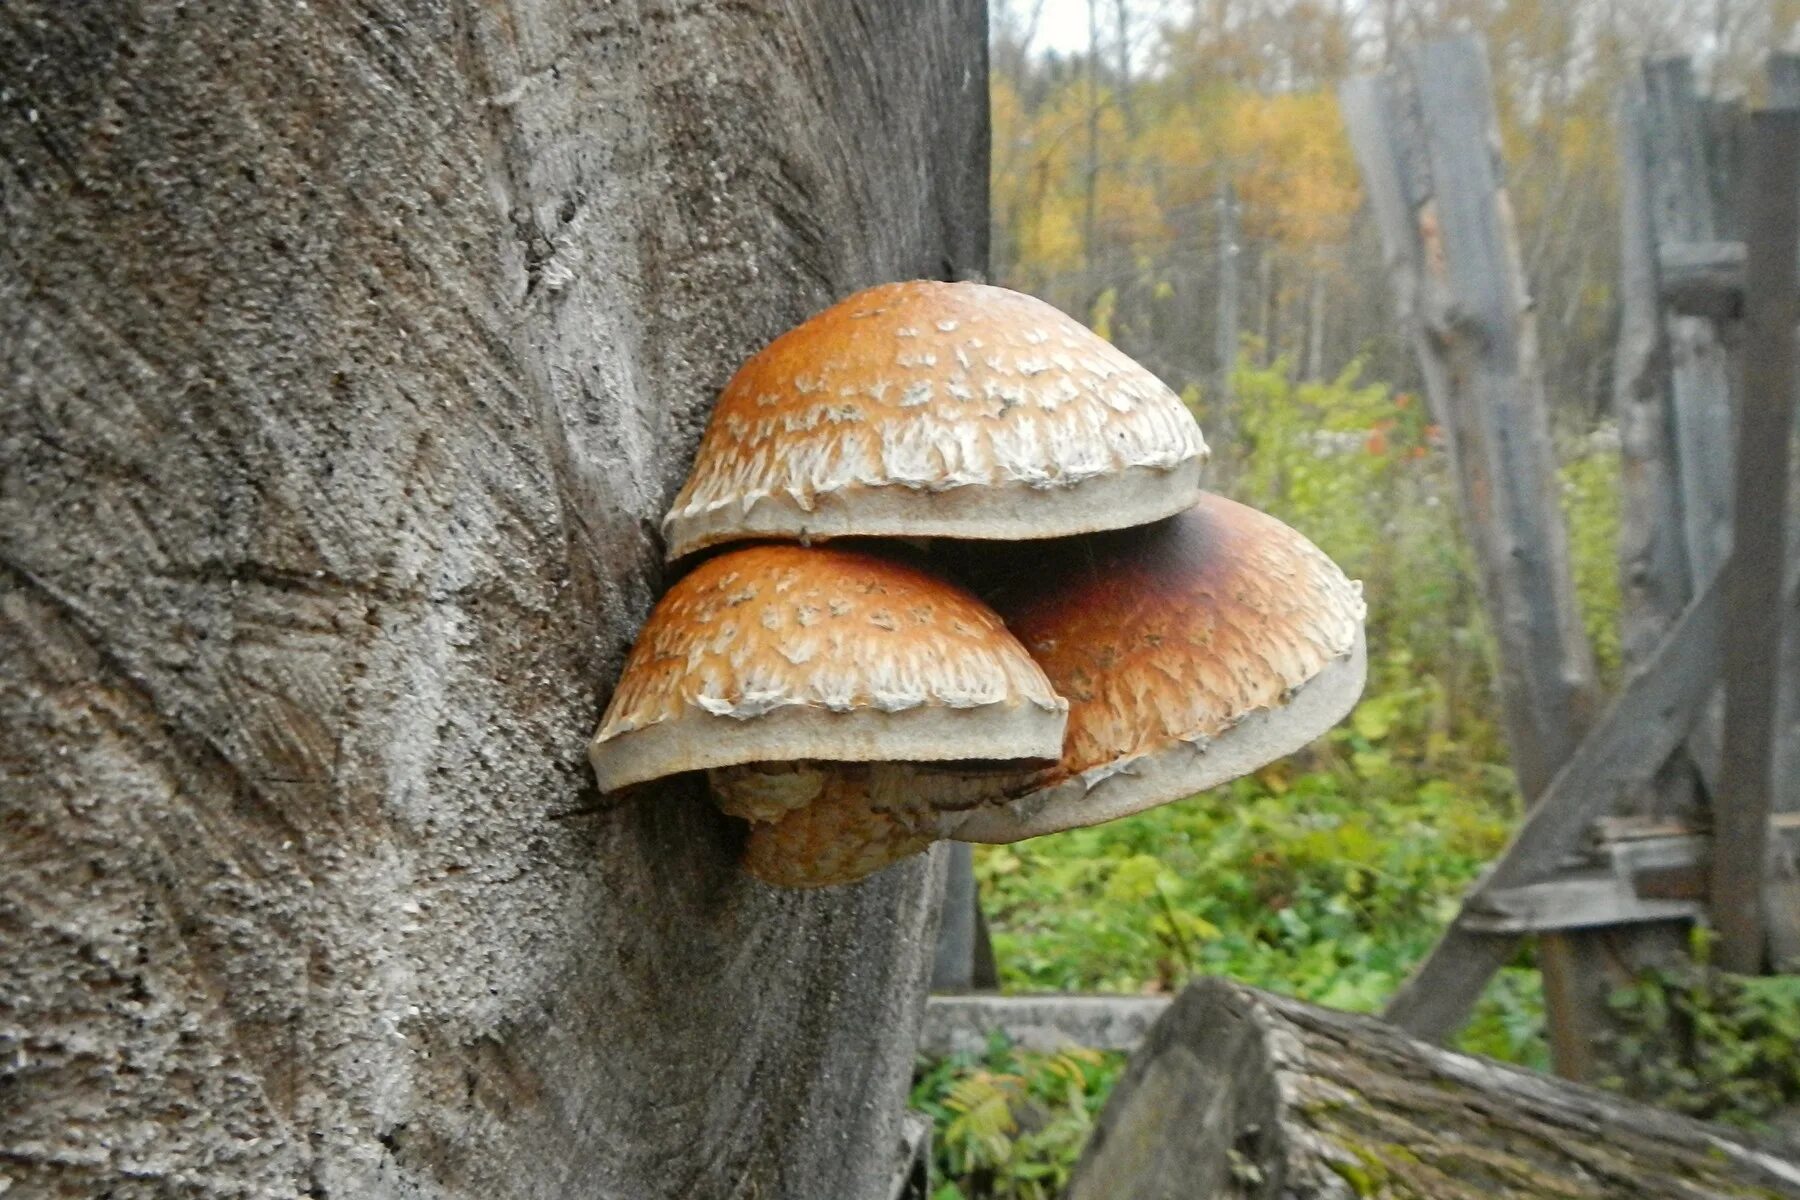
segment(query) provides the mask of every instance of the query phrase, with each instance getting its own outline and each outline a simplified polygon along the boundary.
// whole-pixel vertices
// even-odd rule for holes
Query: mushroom
[[[1039,539],[1141,524],[1180,512],[1194,502],[1207,449],[1197,424],[1178,396],[1122,352],[1049,305],[1016,292],[981,284],[914,281],[879,286],[857,293],[776,339],[741,367],[720,395],[688,478],[663,524],[671,561],[720,542],[769,536],[809,540],[856,535],[985,539]]]
[[[848,762],[801,764],[785,771],[780,763],[720,769],[708,773],[713,792],[725,812],[753,819],[742,862],[747,872],[764,882],[783,887],[813,887],[852,882],[925,849],[955,823],[956,815],[994,795],[984,763]]]
[[[973,809],[949,835],[964,842],[1007,842],[1120,817],[1202,791],[1292,753],[1333,726],[1356,703],[1366,676],[1361,590],[1309,541],[1273,517],[1212,494],[1188,511],[1155,525],[1059,543],[1036,551],[987,595],[1072,706],[1062,757],[1050,770],[1017,775],[1001,791],[1012,798]]]
[[[1061,749],[1067,706],[998,616],[970,593],[924,570],[863,550],[772,544],[735,549],[702,563],[658,602],[636,642],[589,750],[602,792],[685,771],[706,769],[721,807],[761,826],[821,804],[844,806],[853,780],[859,809],[811,816],[808,838],[829,827],[863,841],[842,849],[844,862],[911,852],[930,812],[907,782],[928,763],[1055,758]],[[766,862],[783,845],[807,846],[789,823],[774,842],[752,840],[752,862]],[[793,864],[787,875],[836,882],[823,864]],[[950,781],[940,792],[952,804],[959,786]]]

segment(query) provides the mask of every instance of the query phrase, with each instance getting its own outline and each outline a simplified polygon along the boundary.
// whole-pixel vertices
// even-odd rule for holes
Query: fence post
[[[1626,670],[1640,668],[1650,657],[1693,595],[1695,583],[1687,554],[1679,466],[1675,447],[1668,339],[1665,324],[1652,193],[1645,87],[1641,78],[1627,82],[1619,101],[1617,144],[1621,167],[1620,320],[1614,376],[1614,409],[1621,441],[1619,560],[1621,651]],[[1686,754],[1678,751],[1632,806],[1643,815],[1691,815],[1699,803],[1693,768]]]
[[[1788,511],[1787,581],[1782,604],[1784,628],[1779,671],[1780,691],[1777,706],[1776,746],[1774,751],[1775,811],[1786,813],[1800,812],[1800,468],[1792,468],[1795,474],[1790,483]],[[1771,880],[1767,892],[1770,950],[1777,971],[1800,971],[1800,877],[1790,868]],[[1768,66],[1771,105],[1785,108],[1800,108],[1800,54],[1771,54]]]
[[[960,992],[995,988],[998,984],[996,966],[980,904],[977,883],[973,874],[972,847],[965,843],[947,843],[940,907],[940,918],[930,986],[934,992]]]
[[[1598,696],[1593,665],[1575,602],[1564,527],[1560,516],[1535,326],[1499,165],[1498,135],[1486,56],[1476,38],[1432,42],[1404,57],[1404,74],[1356,78],[1343,85],[1342,107],[1376,220],[1402,320],[1409,328],[1438,421],[1448,430],[1464,524],[1479,563],[1484,598],[1498,643],[1506,730],[1521,792],[1534,801],[1578,745],[1593,716]],[[1463,1022],[1492,972],[1508,958],[1517,940],[1452,928],[1387,1010],[1389,1017],[1416,1034],[1441,1039]],[[1585,1043],[1578,1031],[1560,1040],[1563,1051],[1575,1054]],[[1564,1012],[1552,1014],[1565,1031],[1581,1024]]]
[[[1725,721],[1720,794],[1714,797],[1711,914],[1719,933],[1719,963],[1743,974],[1761,971],[1765,952],[1763,899],[1773,787],[1772,776],[1784,568],[1784,527],[1794,406],[1796,326],[1800,313],[1795,264],[1800,263],[1800,185],[1800,109],[1772,109],[1751,114],[1744,204],[1746,256],[1741,410],[1735,483],[1733,548],[1726,578],[1731,617],[1725,643]]]
[[[1668,318],[1674,426],[1684,535],[1693,586],[1712,577],[1723,565],[1730,548],[1732,435],[1733,421],[1729,360],[1713,320],[1696,316],[1673,315]],[[1704,246],[1732,236],[1720,190],[1736,156],[1718,147],[1709,154],[1709,127],[1722,131],[1730,127],[1729,113],[1715,113],[1698,95],[1687,58],[1670,58],[1649,62],[1644,67],[1646,156],[1650,164],[1651,202],[1659,254],[1667,254],[1671,246]],[[1727,146],[1730,138],[1713,138],[1715,147]]]

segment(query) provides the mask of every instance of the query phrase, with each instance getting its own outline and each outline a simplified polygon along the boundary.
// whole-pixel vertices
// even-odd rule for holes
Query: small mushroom
[[[782,763],[718,769],[708,774],[713,791],[724,811],[754,819],[742,862],[745,870],[763,882],[786,887],[818,887],[855,881],[921,851],[940,838],[956,814],[992,797],[984,765],[961,763],[875,762],[799,764],[784,770]],[[788,808],[769,803],[778,793]]]
[[[998,568],[1010,575],[987,594],[1072,707],[1061,761],[1048,771],[1016,776],[1002,791],[1015,798],[974,809],[949,835],[965,842],[1007,842],[1120,817],[1200,792],[1296,751],[1340,720],[1357,701],[1366,674],[1361,589],[1308,540],[1275,518],[1218,496],[1206,495],[1187,513],[1155,525],[1064,542]]]
[[[831,851],[846,863],[913,852],[929,811],[908,781],[937,761],[1055,759],[1062,744],[1067,705],[995,613],[965,589],[890,557],[861,550],[771,544],[736,549],[706,561],[677,583],[654,608],[629,657],[589,752],[602,792],[685,771],[706,769],[722,808],[754,822],[752,863],[772,861],[784,845],[803,852],[832,828],[858,842]],[[786,867],[785,878],[838,882],[826,862]],[[813,812],[805,826],[783,821],[823,804],[843,811]],[[782,825],[774,842],[756,840],[765,825]],[[859,781],[851,800],[841,779]],[[937,790],[953,804],[956,785]]]
[[[917,281],[882,285],[856,294],[783,335],[745,363],[720,394],[689,477],[663,524],[670,560],[730,540],[771,536],[811,540],[854,535],[1018,540],[1045,538],[1142,524],[1182,511],[1194,502],[1207,450],[1198,425],[1178,396],[1122,352],[1046,303],[1006,289],[977,284]]]

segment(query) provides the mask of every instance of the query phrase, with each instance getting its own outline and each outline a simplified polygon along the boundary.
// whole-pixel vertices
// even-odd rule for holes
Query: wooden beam
[[[1342,108],[1381,235],[1391,284],[1418,356],[1435,413],[1448,432],[1465,531],[1475,549],[1484,598],[1499,646],[1505,726],[1521,791],[1534,798],[1578,743],[1598,704],[1594,669],[1574,598],[1564,525],[1560,516],[1535,326],[1496,156],[1497,137],[1486,56],[1476,38],[1455,38],[1426,45],[1405,57],[1417,102],[1403,100],[1396,76],[1351,79],[1342,88]]]
[[[1779,674],[1781,693],[1776,708],[1777,728],[1774,754],[1775,808],[1782,813],[1800,812],[1800,477],[1790,484],[1788,515],[1787,582],[1782,608],[1784,627]],[[1771,957],[1777,970],[1800,971],[1800,871],[1786,869],[1770,877],[1765,893]],[[1800,108],[1800,55],[1775,53],[1768,61],[1771,105]]]
[[[1479,908],[1468,907],[1459,921],[1470,931],[1519,935],[1675,920],[1690,920],[1700,914],[1699,900],[1682,896],[1639,895],[1630,882],[1608,871],[1592,871],[1484,894]]]
[[[1662,298],[1672,313],[1718,321],[1736,320],[1741,314],[1744,300],[1746,250],[1742,241],[1712,241],[1698,243],[1676,242],[1665,243],[1659,248],[1660,288]]]
[[[898,1162],[888,1188],[886,1200],[931,1200],[932,1135],[933,1125],[930,1117],[909,1109],[901,1119]]]
[[[1388,274],[1402,321],[1411,335],[1435,414],[1447,432],[1465,532],[1474,549],[1485,603],[1497,641],[1504,723],[1516,776],[1526,800],[1534,800],[1575,750],[1599,702],[1592,655],[1579,619],[1557,491],[1535,322],[1502,178],[1489,68],[1481,41],[1466,37],[1433,42],[1403,56],[1403,71],[1347,81],[1340,103],[1382,241]],[[1433,960],[1455,975],[1460,1011],[1400,1004],[1389,1013],[1413,1031],[1441,1037],[1457,1024],[1512,946],[1451,931],[1456,946]]]
[[[1626,670],[1634,669],[1650,656],[1692,597],[1693,587],[1683,528],[1679,464],[1674,441],[1669,351],[1665,327],[1645,128],[1645,98],[1642,80],[1628,80],[1621,91],[1616,142],[1621,166],[1619,320],[1613,394],[1615,416],[1620,434],[1620,520],[1618,538],[1621,656]],[[1695,772],[1685,756],[1678,753],[1644,792],[1627,800],[1634,811],[1676,815],[1695,811],[1698,801]]]
[[[1713,321],[1671,313],[1667,326],[1671,364],[1672,409],[1684,536],[1693,582],[1709,578],[1722,567],[1730,548],[1730,491],[1733,414],[1728,354]],[[1696,246],[1730,240],[1737,232],[1729,227],[1721,197],[1733,155],[1709,153],[1708,138],[1719,117],[1697,91],[1688,59],[1674,58],[1648,62],[1643,71],[1645,150],[1650,169],[1652,219],[1659,248],[1673,245]]]
[[[928,998],[918,1048],[920,1053],[930,1056],[983,1052],[992,1033],[1003,1032],[1017,1045],[1030,1050],[1051,1051],[1072,1045],[1105,1050],[1134,1050],[1170,1003],[1167,995],[1038,993],[1014,995],[935,995]]]
[[[1604,818],[1595,827],[1600,836],[1585,859],[1534,883],[1484,890],[1469,900],[1462,923],[1477,932],[1522,934],[1693,919],[1707,896],[1712,854],[1712,834],[1677,822],[1648,822],[1626,825]],[[1789,872],[1796,865],[1795,846],[1800,843],[1800,814],[1778,814],[1769,821],[1770,862]]]
[[[1784,527],[1796,380],[1795,327],[1800,318],[1800,296],[1795,270],[1800,248],[1800,109],[1774,109],[1751,114],[1745,204],[1747,262],[1742,380],[1743,407],[1737,451],[1733,551],[1726,574],[1731,620],[1724,644],[1726,711],[1720,795],[1714,798],[1715,868],[1712,874],[1712,917],[1720,935],[1718,962],[1728,969],[1750,974],[1761,970],[1765,955],[1762,887],[1766,874],[1768,820],[1773,794],[1772,766],[1782,629],[1781,604],[1786,572]]]

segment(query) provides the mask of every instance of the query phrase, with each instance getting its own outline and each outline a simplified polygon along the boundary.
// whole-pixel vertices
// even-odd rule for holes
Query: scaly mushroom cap
[[[1156,525],[1060,544],[989,596],[1071,706],[1063,755],[1056,767],[1021,781],[1019,799],[974,810],[952,835],[960,841],[1003,842],[1112,819],[1202,791],[1298,750],[1345,716],[1361,692],[1366,669],[1361,591],[1312,543],[1276,519],[1221,497],[1207,495],[1188,512]]]
[[[1181,511],[1194,502],[1207,450],[1198,426],[1178,396],[1130,358],[1050,305],[1007,289],[977,284],[916,281],[878,286],[854,295],[775,340],[742,367],[720,395],[689,477],[663,524],[670,559],[728,540],[769,536],[816,539],[850,535],[1036,539],[1143,524]]]
[[[1066,704],[995,614],[968,592],[924,571],[869,552],[766,544],[730,552],[702,564],[664,595],[640,633],[589,751],[602,792],[679,772],[753,762],[1055,758],[1066,721]]]

